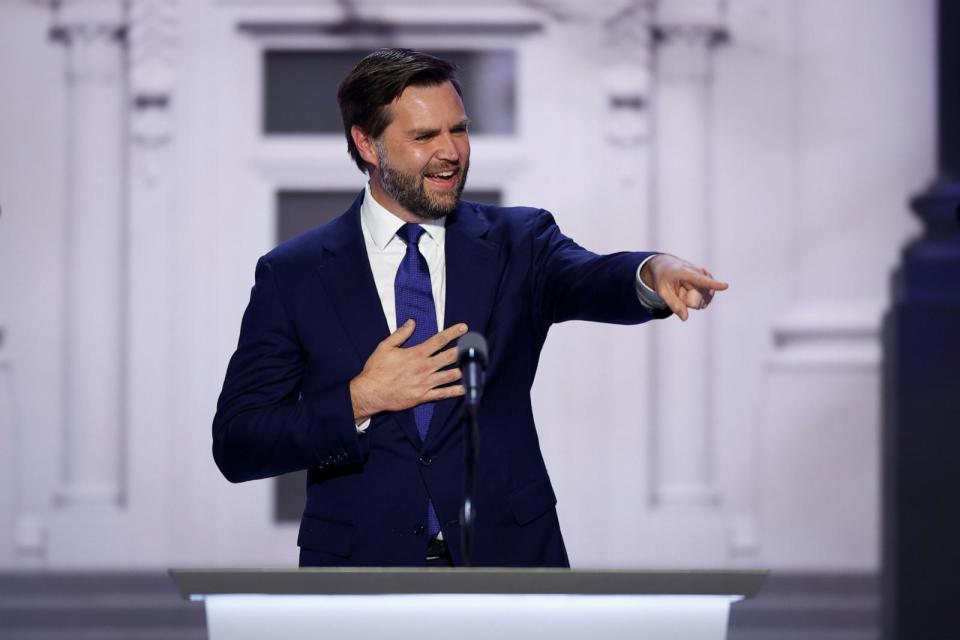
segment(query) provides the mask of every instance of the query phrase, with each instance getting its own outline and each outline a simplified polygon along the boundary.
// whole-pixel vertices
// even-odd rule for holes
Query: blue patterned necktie
[[[419,251],[418,243],[425,232],[423,228],[417,224],[407,223],[398,230],[397,234],[407,245],[406,253],[398,269],[395,280],[395,295],[396,317],[398,327],[411,318],[416,322],[413,334],[403,346],[411,347],[421,343],[437,333],[436,309],[433,297],[430,273],[425,259]],[[417,405],[414,409],[414,417],[421,441],[425,441],[434,409],[434,402]],[[427,530],[430,536],[435,536],[440,530],[439,521],[432,503],[428,500],[427,510],[428,522]]]

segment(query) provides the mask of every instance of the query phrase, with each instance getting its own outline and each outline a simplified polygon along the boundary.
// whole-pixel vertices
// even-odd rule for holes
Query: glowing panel
[[[451,594],[350,596],[246,595],[213,595],[205,597],[209,640],[238,640],[271,638],[298,639],[393,640],[407,638],[419,640],[505,640],[513,638],[528,640],[592,640],[596,639],[691,640],[725,640],[729,606],[740,598],[735,596],[699,595],[478,595]]]

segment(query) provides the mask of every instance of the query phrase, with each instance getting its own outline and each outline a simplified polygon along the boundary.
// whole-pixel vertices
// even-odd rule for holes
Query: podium
[[[309,568],[286,570],[169,570],[183,597],[205,602],[209,640],[248,640],[266,638],[376,640],[410,638],[418,640],[563,639],[725,640],[731,603],[755,595],[766,576],[766,571],[657,571],[534,569]]]

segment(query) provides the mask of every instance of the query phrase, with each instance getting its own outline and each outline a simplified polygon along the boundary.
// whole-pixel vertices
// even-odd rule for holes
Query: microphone
[[[468,410],[477,411],[483,390],[485,373],[488,358],[487,343],[484,337],[476,332],[469,332],[458,340],[458,365],[463,374],[463,383],[466,389],[465,399]]]

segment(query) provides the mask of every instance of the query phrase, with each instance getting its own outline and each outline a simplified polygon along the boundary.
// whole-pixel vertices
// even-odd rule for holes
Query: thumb
[[[415,326],[415,321],[411,318],[398,327],[394,332],[383,341],[384,344],[390,347],[399,347],[407,341],[413,333]]]

